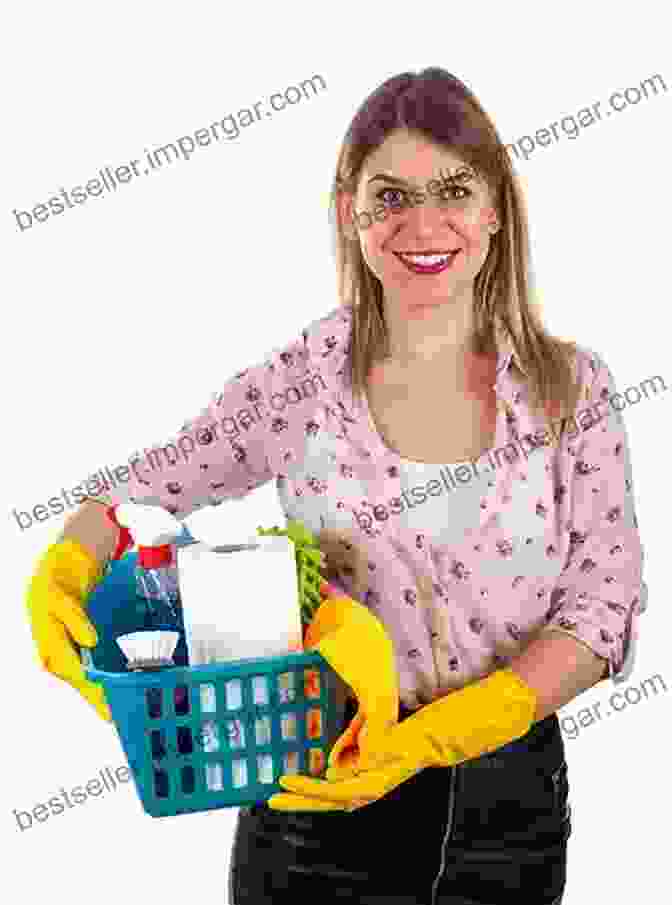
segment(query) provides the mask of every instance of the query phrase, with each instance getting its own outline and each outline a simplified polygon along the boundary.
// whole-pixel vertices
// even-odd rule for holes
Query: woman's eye
[[[403,191],[399,189],[387,188],[383,188],[376,194],[376,198],[381,200],[385,203],[391,206],[398,206],[402,203],[401,200],[394,201],[390,199],[386,200],[385,196],[390,193],[394,194],[395,192],[401,195],[403,194]]]
[[[470,191],[462,186],[449,186],[443,191],[448,192],[464,192],[465,194],[456,199],[458,200],[464,200],[472,194]],[[452,200],[447,198],[446,198],[446,200]]]

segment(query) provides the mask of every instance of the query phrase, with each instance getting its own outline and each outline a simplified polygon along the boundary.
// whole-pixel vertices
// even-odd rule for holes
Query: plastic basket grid
[[[153,816],[166,816],[225,807],[241,807],[265,801],[283,788],[276,782],[281,774],[301,773],[316,776],[324,775],[330,740],[334,738],[336,716],[333,691],[334,672],[319,653],[312,652],[276,658],[242,660],[224,664],[172,668],[160,671],[118,674],[92,669],[86,671],[90,679],[102,683],[143,808]]]

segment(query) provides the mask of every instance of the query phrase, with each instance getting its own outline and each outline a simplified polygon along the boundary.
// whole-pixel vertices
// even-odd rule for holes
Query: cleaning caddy
[[[170,514],[155,508],[158,529],[153,536],[136,528],[133,535],[130,504],[108,509],[108,514],[122,530],[119,544],[103,578],[88,599],[87,610],[99,636],[96,647],[81,650],[87,678],[102,685],[144,810],[155,817],[263,803],[282,789],[276,780],[283,774],[325,775],[329,752],[340,730],[335,693],[338,676],[319,651],[191,664],[185,628],[185,606],[170,574],[175,554],[196,542],[176,519],[179,530],[171,533]],[[293,543],[298,595],[297,607],[305,631],[320,605],[322,555],[311,535],[298,523],[289,522],[286,530],[258,528],[260,547],[264,538],[287,538]],[[148,586],[170,591],[159,613],[162,593],[148,594]],[[223,588],[212,587],[209,592],[221,602],[226,598]],[[254,600],[240,600],[235,603],[254,612]],[[260,586],[260,575],[249,575],[249,587]],[[125,551],[140,538],[140,554]],[[142,648],[143,639],[154,643],[149,656]],[[149,635],[164,636],[162,646],[150,641]],[[221,603],[220,612],[226,622],[227,603]],[[141,574],[158,567],[163,574]],[[254,542],[239,547],[254,548]]]

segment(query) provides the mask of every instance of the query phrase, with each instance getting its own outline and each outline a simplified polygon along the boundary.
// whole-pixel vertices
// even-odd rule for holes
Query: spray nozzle
[[[132,503],[124,503],[109,508],[107,512],[111,520],[122,529],[122,536],[114,558],[118,558],[133,543],[137,544],[142,555],[156,560],[156,564],[162,564],[166,561],[166,547],[168,551],[168,561],[170,557],[168,545],[177,539],[183,532],[182,524],[178,519],[161,507]],[[152,553],[152,547],[156,552]]]

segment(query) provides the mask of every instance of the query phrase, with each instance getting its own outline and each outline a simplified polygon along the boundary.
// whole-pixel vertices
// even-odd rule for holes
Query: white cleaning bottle
[[[182,546],[177,554],[186,643],[190,666],[254,658],[275,657],[304,651],[295,548],[293,542],[286,536],[263,536],[258,533],[260,507],[256,505],[251,493],[243,497],[230,498],[215,511],[204,509],[189,517],[189,530],[198,543]]]
[[[184,531],[180,521],[161,507],[130,503],[123,503],[108,510],[111,519],[131,535],[125,542],[131,541],[138,545],[138,557],[135,576],[137,594],[147,602],[149,628],[158,628],[160,604],[166,605],[173,620],[177,618],[177,611],[180,601],[177,566],[175,562],[171,545]]]
[[[190,666],[253,658],[277,657],[303,652],[303,637],[294,546],[287,537],[257,537],[238,545],[227,544],[215,546],[199,543],[182,547],[178,552],[179,575],[186,641]]]

